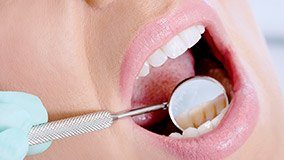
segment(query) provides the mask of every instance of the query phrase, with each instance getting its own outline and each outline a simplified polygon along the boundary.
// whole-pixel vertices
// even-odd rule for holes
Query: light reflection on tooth
[[[229,107],[229,106],[225,108],[224,108],[219,115],[215,117],[215,118],[211,120],[212,125],[215,127],[218,125],[223,118],[227,111]]]
[[[227,107],[223,109],[220,114],[222,114],[224,116],[226,113],[229,107]]]
[[[201,39],[201,33],[200,35],[199,30],[196,26],[192,26],[194,27],[191,27],[185,30],[180,33],[179,34],[179,35],[181,38],[185,43],[187,47],[187,48],[191,48],[192,47]]]
[[[200,126],[197,128],[199,129],[197,129],[200,135],[208,132],[212,130],[213,129],[213,125],[212,125],[211,121],[208,121],[206,122]]]
[[[148,61],[151,66],[155,67],[159,67],[163,65],[166,61],[167,59],[167,55],[164,54],[162,50],[159,49],[157,50],[149,57],[147,61]]]
[[[169,57],[173,59],[174,59],[181,55],[188,49],[185,44],[181,39],[179,36],[176,36],[172,38],[167,44],[162,47],[162,52],[163,50],[165,54]]]
[[[222,115],[220,115],[216,116],[213,120],[212,118],[211,122],[214,128],[215,127],[220,123],[220,122],[223,117]]]
[[[199,136],[199,132],[196,128],[191,127],[187,128],[187,129],[183,131],[183,137],[195,137]]]
[[[150,71],[150,67],[148,62],[145,62],[141,70],[140,71],[139,75],[137,76],[141,77],[144,77],[148,75]]]
[[[168,136],[171,137],[178,138],[182,138],[182,135],[179,133],[176,132],[172,133]]]

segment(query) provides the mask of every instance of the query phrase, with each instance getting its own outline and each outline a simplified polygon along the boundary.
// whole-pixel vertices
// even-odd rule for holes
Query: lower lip
[[[221,159],[233,153],[246,141],[256,125],[259,110],[258,103],[257,94],[246,72],[233,49],[228,44],[229,40],[227,38],[224,29],[220,26],[221,23],[217,16],[210,23],[205,22],[211,35],[217,43],[215,43],[219,51],[221,51],[224,58],[223,62],[226,62],[225,67],[230,74],[234,84],[234,97],[231,102],[230,108],[216,129],[210,132],[196,138],[180,139],[176,139],[159,135],[148,131],[142,128],[133,122],[134,128],[137,132],[137,137],[145,142],[146,140],[155,147],[163,150],[175,157],[181,159]],[[125,67],[123,65],[120,84],[129,84],[121,87],[123,99],[129,104],[131,89],[130,85],[134,83],[135,78],[134,70],[129,65],[129,63],[138,64],[140,63],[141,59],[136,62],[131,62],[129,57]],[[133,81],[125,81],[127,78],[132,77]]]

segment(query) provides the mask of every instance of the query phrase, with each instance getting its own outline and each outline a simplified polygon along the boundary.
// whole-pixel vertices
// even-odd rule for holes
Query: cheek
[[[27,92],[39,96],[42,100],[49,113],[51,119],[56,119],[60,117],[75,113],[80,114],[81,112],[90,110],[87,106],[98,106],[96,97],[93,92],[92,81],[89,75],[86,56],[85,58],[84,33],[82,14],[84,14],[82,4],[77,1],[70,1],[69,6],[61,1],[54,6],[50,3],[45,3],[42,1],[29,2],[22,3],[20,2],[10,4],[4,7],[0,12],[0,21],[5,23],[1,24],[0,31],[0,90],[14,90]],[[67,7],[73,7],[74,11],[71,15]]]
[[[0,61],[1,65],[0,72],[0,90],[9,90],[24,91],[36,95],[40,97],[48,111],[51,120],[64,116],[70,116],[70,114],[80,114],[81,112],[91,110],[86,106],[98,106],[96,100],[95,96],[91,87],[92,83],[89,76],[86,72],[85,67],[81,65],[84,61],[79,61],[80,58],[76,58],[76,61],[71,59],[67,56],[62,60],[60,60],[55,56],[47,57],[43,56],[43,57],[32,54],[22,52],[23,54],[14,55],[9,53],[1,55]]]
[[[16,84],[27,84],[32,87],[37,84],[41,85],[50,83],[49,81],[68,68],[73,66],[75,58],[80,57],[75,53],[79,53],[84,49],[80,43],[82,31],[74,28],[81,24],[72,22],[66,11],[62,9],[62,4],[60,3],[55,6],[51,6],[43,2],[36,1],[34,2],[20,3],[22,2],[7,4],[1,12],[0,21],[6,23],[1,24],[0,33],[0,50],[1,76],[1,82],[5,83],[10,85],[13,81]],[[75,19],[80,14],[74,14],[74,16],[70,18]],[[56,72],[58,73],[52,73],[52,71]]]

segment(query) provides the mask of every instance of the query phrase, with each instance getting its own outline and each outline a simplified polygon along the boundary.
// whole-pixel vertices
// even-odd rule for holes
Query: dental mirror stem
[[[101,130],[107,128],[111,126],[114,120],[116,120],[127,117],[139,115],[164,109],[168,107],[166,103],[162,103],[164,104],[157,105],[125,111],[116,114],[112,114],[107,111],[100,111],[93,113],[83,115],[64,119],[41,124],[33,126],[28,135],[28,142],[30,146],[44,143],[55,140],[61,139],[78,135],[95,131]]]
[[[182,131],[187,128],[186,123],[180,118],[184,117],[184,113],[186,113],[191,110],[201,105],[207,104],[218,100],[218,104],[222,100],[225,108],[228,104],[228,98],[225,90],[221,84],[213,78],[207,77],[193,77],[195,78],[188,79],[180,83],[173,92],[169,102],[151,106],[135,109],[114,114],[108,111],[100,111],[93,113],[83,115],[50,122],[37,125],[33,126],[28,135],[28,142],[30,146],[45,143],[51,141],[65,138],[82,134],[100,130],[110,127],[113,123],[114,120],[117,120],[122,118],[135,116],[155,111],[168,109],[170,117],[175,126]]]
[[[164,104],[155,105],[147,107],[135,109],[128,111],[123,112],[116,114],[113,115],[115,121],[115,119],[120,119],[126,117],[134,116],[144,114],[151,112],[153,112],[159,110],[164,110],[168,108],[168,107],[167,103],[162,103]]]

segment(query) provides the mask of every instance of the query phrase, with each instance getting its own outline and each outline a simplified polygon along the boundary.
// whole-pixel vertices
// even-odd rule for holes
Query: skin
[[[5,0],[0,2],[0,89],[22,91],[39,96],[49,113],[49,120],[55,120],[103,109],[115,112],[127,108],[121,100],[119,89],[119,75],[122,59],[128,45],[139,28],[157,17],[172,10],[180,2],[176,0],[137,1],[127,0],[120,1],[104,0],[93,1],[69,0],[49,0],[43,1],[31,0],[21,1]],[[265,43],[252,17],[247,1],[243,0],[211,0],[227,30],[241,60],[256,88],[259,97],[260,113],[256,128],[245,144],[226,159],[283,159],[284,153],[280,151],[284,144],[283,100],[275,74],[273,70]],[[42,154],[26,158],[31,160],[64,159],[145,159],[151,157],[151,159],[173,159],[172,155],[158,148],[152,148],[146,139],[140,139],[130,126],[130,119],[124,119],[116,123],[109,129],[98,132],[54,142],[51,148]]]

